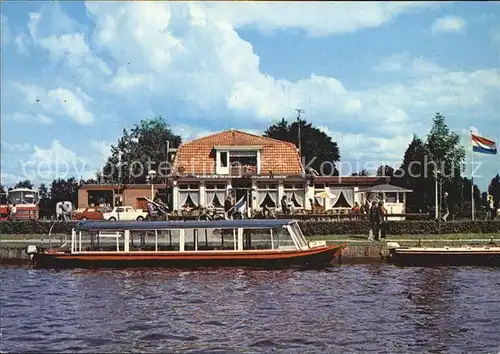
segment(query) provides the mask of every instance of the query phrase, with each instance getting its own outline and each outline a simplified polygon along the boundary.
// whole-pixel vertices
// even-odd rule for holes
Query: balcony
[[[234,165],[230,167],[229,171],[231,176],[253,176],[257,175],[258,169],[257,171],[257,166],[247,165]]]

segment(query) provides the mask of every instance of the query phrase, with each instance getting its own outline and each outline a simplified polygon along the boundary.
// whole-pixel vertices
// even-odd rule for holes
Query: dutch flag
[[[242,197],[234,206],[234,210],[237,211],[238,211],[244,215],[244,214],[246,210],[246,202],[245,197]]]
[[[479,153],[496,155],[497,154],[497,150],[496,145],[494,141],[480,136],[471,131],[473,152],[477,152]]]

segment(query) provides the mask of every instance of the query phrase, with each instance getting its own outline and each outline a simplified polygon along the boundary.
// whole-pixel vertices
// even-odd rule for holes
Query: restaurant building
[[[235,191],[237,201],[243,196],[247,200],[247,204],[251,209],[259,210],[265,205],[271,208],[280,208],[280,200],[284,196],[294,204],[295,209],[311,209],[313,203],[325,209],[350,209],[360,197],[355,192],[361,187],[366,188],[382,183],[386,183],[388,179],[381,177],[363,177],[315,176],[305,172],[297,147],[291,143],[234,130],[227,130],[182,144],[178,149],[173,162],[172,197],[173,209],[178,210],[187,207],[194,208],[202,206],[222,207],[229,190]]]

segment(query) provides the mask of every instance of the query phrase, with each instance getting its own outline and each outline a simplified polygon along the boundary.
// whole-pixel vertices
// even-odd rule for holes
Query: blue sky
[[[306,110],[305,118],[328,133],[339,144],[342,161],[361,167],[374,167],[382,163],[398,166],[414,132],[424,139],[435,111],[445,115],[451,128],[461,134],[465,146],[469,146],[469,130],[472,125],[483,135],[500,142],[500,4],[492,2],[294,3],[230,3],[34,2],[2,2],[2,144],[1,165],[2,183],[9,185],[24,177],[38,182],[71,175],[89,177],[101,165],[124,128],[128,128],[141,119],[157,115],[166,117],[174,131],[187,140],[230,127],[259,133],[282,116],[293,120],[296,107]],[[483,190],[500,168],[500,156],[475,156],[481,164],[475,178]]]

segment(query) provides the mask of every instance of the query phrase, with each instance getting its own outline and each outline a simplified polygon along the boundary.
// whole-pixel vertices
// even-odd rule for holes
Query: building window
[[[330,192],[333,196],[331,202],[332,208],[349,208],[353,207],[354,203],[354,188],[341,188],[337,187],[332,189],[331,187]]]
[[[295,208],[303,208],[304,206],[305,194],[305,189],[303,184],[285,184],[284,187],[284,191],[285,195],[287,198],[287,200],[292,202]]]
[[[278,184],[257,183],[257,190],[258,206],[261,208],[265,206],[269,208],[276,208],[278,201]]]
[[[226,196],[226,185],[224,184],[206,184],[206,205],[216,207],[216,208],[223,207]]]
[[[397,194],[399,193],[395,192],[386,192],[385,195],[385,202],[388,203],[397,203],[398,201]]]
[[[181,208],[188,207],[193,208],[199,206],[199,184],[179,184],[179,205]]]
[[[228,152],[224,151],[222,152],[220,152],[220,166],[226,168],[228,167]]]

